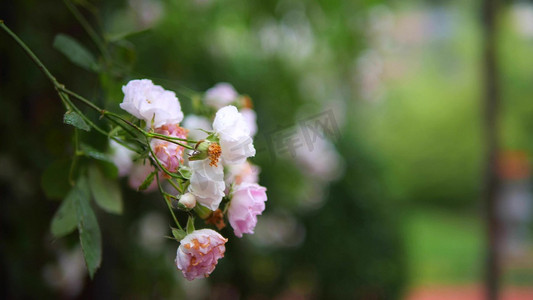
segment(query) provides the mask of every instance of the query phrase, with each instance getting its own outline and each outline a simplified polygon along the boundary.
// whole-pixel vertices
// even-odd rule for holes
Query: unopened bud
[[[195,207],[196,205],[196,200],[195,196],[191,193],[186,193],[182,195],[179,200],[178,203],[182,205],[188,209],[191,209]]]

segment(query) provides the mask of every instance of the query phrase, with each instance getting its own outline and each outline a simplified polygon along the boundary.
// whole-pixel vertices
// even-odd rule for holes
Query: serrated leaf
[[[95,215],[90,205],[89,198],[89,188],[85,177],[80,177],[76,185],[79,193],[75,203],[78,221],[78,229],[80,241],[88,271],[92,279],[96,271],[100,267],[102,256],[102,245],[100,229]]]
[[[194,222],[194,217],[190,216],[189,217],[187,222],[186,231],[187,229],[187,234],[188,234],[192,233],[195,229]]]
[[[53,46],[63,54],[73,63],[89,71],[95,71],[95,72],[99,70],[99,66],[91,52],[89,51],[83,46],[73,38],[67,35],[63,34],[57,34],[54,39]]]
[[[68,194],[56,212],[52,220],[51,225],[51,233],[57,238],[62,237],[72,232],[77,226],[78,222],[77,217],[77,213],[75,205],[76,197],[80,197],[78,196],[79,191],[74,187]]]
[[[41,186],[47,198],[52,199],[61,199],[65,197],[69,191],[71,187],[69,183],[69,172],[71,161],[69,160],[60,160],[52,163],[46,168],[42,175],[41,180]]]
[[[142,191],[147,189],[150,186],[154,179],[156,174],[156,172],[152,172],[152,174],[151,172],[139,187],[138,186],[138,191]]]
[[[180,241],[188,234],[183,230],[171,227],[172,233],[174,237],[177,241]]]
[[[71,125],[79,129],[87,131],[91,131],[89,126],[77,112],[73,111],[67,111],[64,115],[63,122],[66,124]]]
[[[88,169],[88,176],[90,189],[94,200],[102,209],[110,213],[121,214],[123,209],[122,198],[120,187],[116,181],[106,178],[102,171],[95,165],[91,165]]]

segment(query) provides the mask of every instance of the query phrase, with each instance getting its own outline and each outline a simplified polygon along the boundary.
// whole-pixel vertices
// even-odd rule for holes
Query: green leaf
[[[187,228],[186,226],[187,234],[188,234],[192,233],[195,229],[194,222],[194,217],[190,216],[189,217],[187,223]]]
[[[71,125],[79,129],[87,131],[91,131],[89,126],[77,112],[73,111],[67,111],[64,115],[63,122],[66,124]]]
[[[118,178],[118,169],[111,159],[108,155],[97,150],[90,146],[85,144],[80,144],[80,148],[85,156],[98,160],[98,163],[101,167],[103,172],[110,178]]]
[[[76,185],[78,192],[78,197],[76,197],[75,201],[78,223],[78,229],[81,247],[83,251],[86,264],[91,278],[93,278],[96,271],[100,266],[102,257],[102,245],[100,229],[95,215],[90,205],[89,198],[89,190],[86,178],[81,176]]]
[[[183,230],[171,227],[172,233],[174,237],[177,241],[180,241],[188,234]]]
[[[179,173],[186,179],[190,179],[192,172],[190,168],[182,165],[179,169]]]
[[[110,213],[121,214],[123,209],[122,196],[121,192],[120,187],[115,180],[110,180],[104,176],[103,172],[95,165],[91,165],[88,170],[88,176],[91,192],[95,201],[101,208]]]
[[[106,161],[97,161],[97,163],[101,168],[102,172],[106,175],[106,177],[110,179],[114,179],[118,178],[118,169],[116,165],[114,163]]]
[[[60,160],[54,162],[47,167],[43,173],[41,179],[41,186],[47,198],[52,199],[61,199],[65,197],[69,191],[71,187],[69,183],[69,172],[71,161],[69,160]]]
[[[73,188],[68,194],[56,212],[52,220],[51,225],[51,233],[57,238],[62,237],[72,232],[77,226],[78,222],[77,217],[77,213],[75,205],[76,197],[79,197],[79,192],[77,188]]]
[[[151,30],[151,28],[145,28],[145,29],[116,33],[108,34],[106,35],[106,39],[110,42],[116,43],[117,42],[122,42],[123,39],[131,37],[135,35],[145,33]]]
[[[151,172],[139,187],[138,186],[138,191],[142,191],[147,189],[153,181],[156,174],[156,172],[152,172],[152,174]]]
[[[88,145],[82,143],[80,146],[80,148],[86,156],[99,160],[103,161],[107,161],[109,162],[111,161],[108,155],[99,151]]]
[[[67,35],[63,34],[57,34],[54,39],[53,46],[63,54],[73,63],[89,71],[97,72],[100,68],[91,52],[90,52],[83,46],[73,38]]]

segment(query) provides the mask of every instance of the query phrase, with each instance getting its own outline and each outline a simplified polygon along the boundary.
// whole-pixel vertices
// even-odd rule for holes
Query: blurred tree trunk
[[[500,103],[499,72],[497,61],[497,24],[498,0],[483,0],[483,7],[482,14],[483,20],[482,24],[483,36],[483,86],[482,101],[484,109],[483,126],[485,138],[486,159],[483,197],[485,204],[487,240],[488,244],[486,261],[485,280],[487,299],[493,300],[498,299],[500,279],[500,226],[497,213],[497,196],[500,185],[500,181],[498,173],[499,137],[498,136],[498,111]]]

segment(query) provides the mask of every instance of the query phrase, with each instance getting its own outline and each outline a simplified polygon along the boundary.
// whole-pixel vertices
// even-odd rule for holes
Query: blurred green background
[[[41,188],[41,174],[54,162],[72,156],[72,128],[62,123],[63,108],[51,85],[10,38],[0,32],[0,177],[1,297],[6,298],[243,299],[395,299],[409,297],[410,290],[423,286],[482,284],[485,247],[481,193],[484,152],[482,145],[482,78],[480,1],[399,1],[281,0],[101,1],[81,0],[73,2],[106,40],[107,60],[63,2],[25,0],[0,2],[0,18],[30,46],[62,84],[117,113],[123,96],[120,87],[132,79],[147,78],[177,93],[185,113],[191,112],[190,91],[202,92],[219,82],[231,82],[240,93],[251,96],[258,116],[259,131],[254,141],[258,152],[253,162],[261,167],[260,184],[268,188],[267,210],[259,219],[256,235],[237,239],[225,228],[222,235],[231,237],[225,255],[210,278],[187,283],[173,262],[178,244],[165,238],[170,220],[163,202],[155,195],[136,193],[123,182],[125,208],[122,217],[98,212],[104,242],[102,267],[91,282],[85,272],[76,234],[55,241],[49,233],[49,223],[60,202],[46,198]],[[502,102],[499,118],[502,149],[532,155],[533,107],[530,102],[533,89],[533,4],[508,1],[499,8],[498,60],[501,66]],[[303,143],[295,154],[278,152],[275,138],[284,131],[300,132],[304,123],[326,113],[337,129],[319,138],[314,152]],[[533,285],[533,254],[530,247],[531,225],[527,217],[519,255],[506,260],[503,279],[508,286]],[[60,32],[72,36],[95,55],[104,67],[98,72],[90,72],[73,64],[53,47],[54,36]],[[105,150],[105,139],[89,133],[83,137],[95,147]],[[529,192],[530,177],[526,176],[524,193]]]

